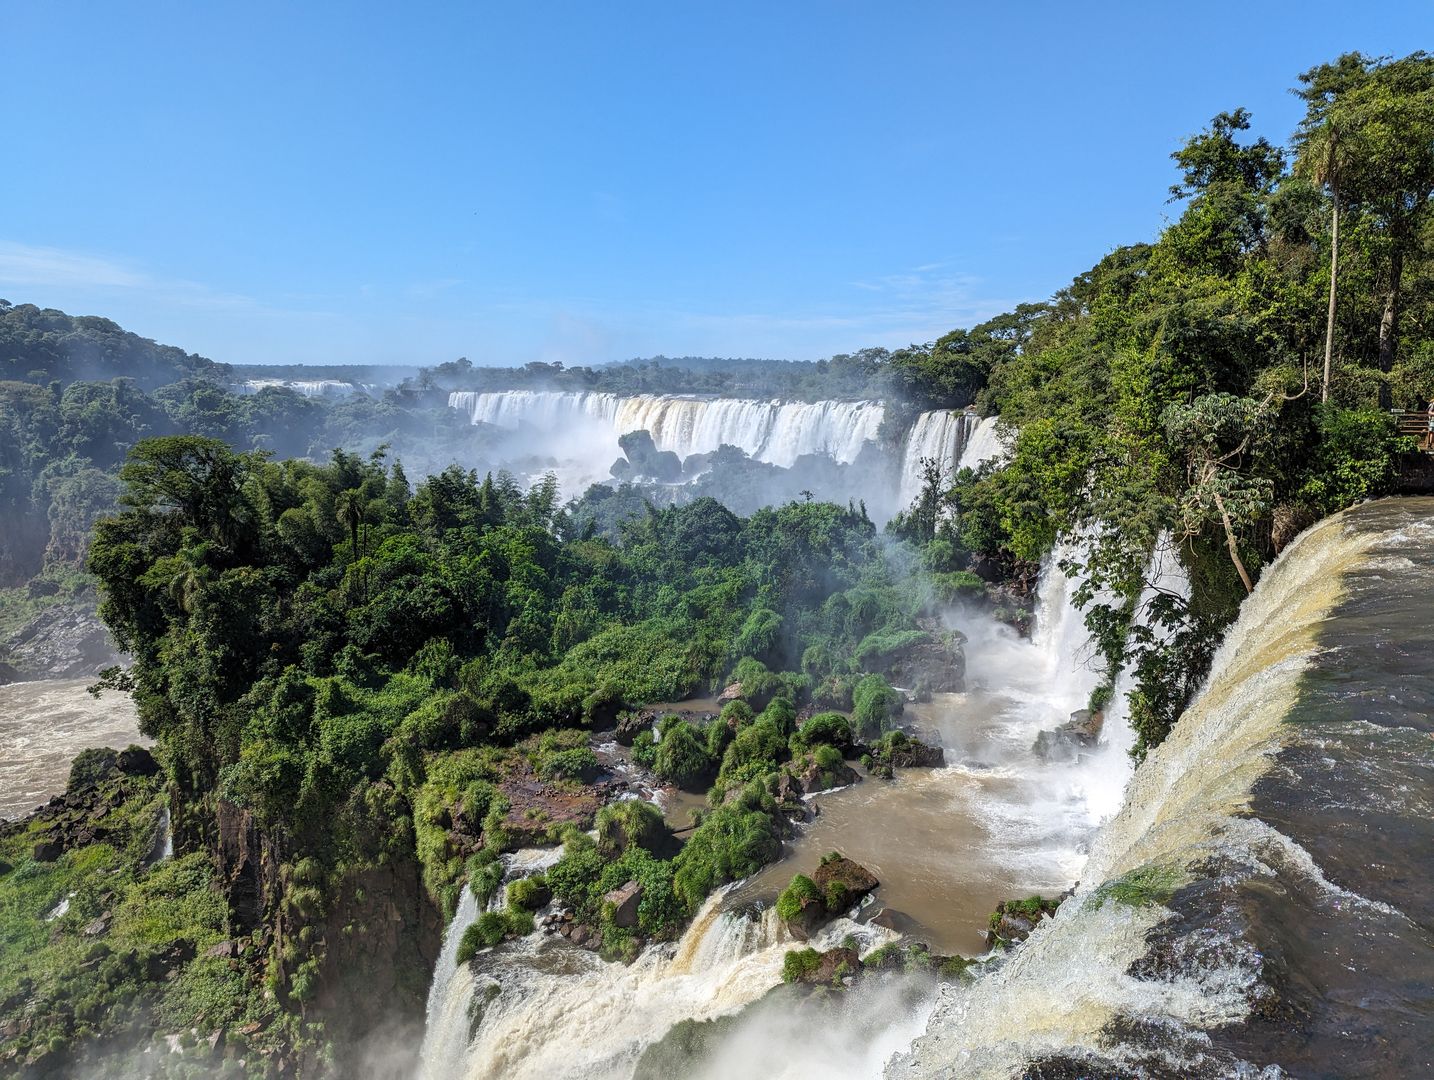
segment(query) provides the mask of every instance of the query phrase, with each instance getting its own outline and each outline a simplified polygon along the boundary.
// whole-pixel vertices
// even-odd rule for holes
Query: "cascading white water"
[[[334,379],[310,380],[262,379],[247,379],[235,387],[240,394],[255,394],[266,388],[277,387],[290,389],[307,398],[321,397],[326,398],[346,397],[357,392],[359,388],[352,383]]]
[[[159,863],[169,859],[173,856],[173,833],[170,808],[167,803],[162,808],[159,816],[158,829],[154,844],[146,860],[147,864]]]
[[[1135,734],[1130,722],[1130,695],[1135,687],[1135,671],[1129,664],[1117,676],[1106,712],[1099,755],[1093,762],[1086,797],[1098,821],[1107,821],[1119,810],[1133,765],[1129,755],[1135,743]],[[1135,625],[1150,628],[1150,603],[1160,592],[1189,599],[1190,581],[1169,533],[1162,533],[1158,539],[1144,575],[1146,585],[1138,599],[1133,618]],[[1163,639],[1164,633],[1157,627],[1157,636]]]
[[[420,1077],[424,1080],[446,1080],[448,1064],[461,1056],[468,1040],[467,996],[453,991],[458,972],[457,957],[459,946],[466,931],[476,920],[479,913],[477,899],[466,885],[462,891],[455,913],[445,933],[442,949],[434,973],[427,1004],[425,1036],[421,1054]]]
[[[651,946],[631,965],[608,963],[558,937],[536,933],[495,950],[481,951],[470,964],[447,966],[450,940],[462,937],[459,916],[450,929],[431,995],[422,1074],[423,1080],[470,1080],[581,1077],[597,1080],[629,1076],[640,1051],[682,1020],[708,1018],[737,1010],[780,982],[781,965],[791,939],[771,908],[756,915],[723,911],[724,890],[709,897],[677,944]],[[818,949],[831,948],[851,934],[867,949],[891,939],[890,932],[838,918],[811,943]]]
[[[612,393],[520,390],[492,392],[451,392],[449,406],[466,411],[472,421],[513,429],[527,424],[545,432],[561,432],[566,441],[584,431],[593,443],[592,452],[608,451],[617,456],[617,435],[639,430],[649,430],[659,450],[676,452],[682,458],[732,444],[758,460],[788,468],[801,454],[827,454],[844,464],[855,459],[864,443],[875,439],[885,410],[879,402],[790,402],[655,395],[618,396]]]
[[[1206,685],[1169,736],[1134,773],[1119,813],[1098,833],[1076,894],[1006,962],[966,986],[947,989],[927,1032],[887,1074],[905,1080],[930,1077],[1010,1077],[1041,1058],[1063,1054],[1122,1062],[1125,1046],[1102,1035],[1111,1020],[1125,1015],[1162,1032],[1162,1040],[1137,1052],[1177,1056],[1191,1046],[1200,1054],[1200,1031],[1238,1022],[1250,1009],[1247,993],[1262,961],[1250,943],[1210,928],[1183,963],[1155,978],[1132,973],[1132,967],[1148,950],[1147,934],[1170,914],[1161,904],[1113,900],[1107,884],[1157,872],[1176,882],[1189,879],[1192,868],[1220,856],[1277,862],[1290,856],[1289,842],[1273,837],[1268,824],[1243,818],[1253,783],[1267,771],[1290,726],[1283,723],[1297,699],[1298,683],[1317,652],[1316,629],[1340,597],[1340,570],[1358,561],[1379,537],[1348,531],[1332,518],[1304,534],[1268,569],[1217,653]],[[1159,1075],[1189,1075],[1200,1062],[1168,1060]],[[1121,1070],[1146,1076],[1149,1066],[1136,1057]]]
[[[966,468],[976,469],[987,462],[996,460],[1005,456],[1009,452],[996,430],[1000,417],[993,415],[981,419],[967,440],[957,464],[957,471]]]
[[[923,460],[935,461],[943,474],[951,474],[962,458],[972,434],[979,424],[974,414],[963,410],[935,410],[920,414],[913,423],[905,442],[901,470],[900,506],[906,508],[919,495],[923,480]]]

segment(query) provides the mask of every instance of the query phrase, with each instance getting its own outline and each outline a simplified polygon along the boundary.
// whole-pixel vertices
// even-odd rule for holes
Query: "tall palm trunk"
[[[1322,401],[1328,401],[1332,366],[1332,352],[1335,323],[1338,261],[1339,225],[1339,189],[1337,180],[1332,183],[1333,204],[1330,279],[1322,390]]]

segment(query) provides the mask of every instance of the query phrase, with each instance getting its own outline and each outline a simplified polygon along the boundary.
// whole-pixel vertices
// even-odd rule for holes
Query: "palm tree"
[[[355,562],[359,557],[359,531],[365,519],[366,503],[360,491],[352,489],[340,492],[335,501],[335,514],[338,521],[348,527],[351,539],[351,557]]]

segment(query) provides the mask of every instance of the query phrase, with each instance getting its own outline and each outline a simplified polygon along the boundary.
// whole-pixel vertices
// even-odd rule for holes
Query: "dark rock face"
[[[889,756],[889,764],[895,768],[930,767],[939,767],[945,764],[944,750],[938,746],[929,745],[916,739],[912,739],[899,746],[893,746]]]
[[[1104,712],[1083,709],[1072,713],[1069,720],[1052,731],[1040,731],[1032,748],[1036,755],[1047,761],[1070,760],[1083,751],[1094,749],[1098,743],[1104,721]]]
[[[812,875],[812,879],[825,895],[828,912],[835,915],[847,909],[878,887],[879,881],[870,871],[853,861],[837,853],[830,853]]]
[[[656,718],[654,714],[647,710],[632,710],[619,713],[615,720],[614,738],[621,745],[631,747],[641,731],[650,729]]]
[[[603,896],[604,903],[612,904],[614,909],[612,919],[614,925],[627,929],[634,929],[638,924],[638,909],[643,893],[641,885],[635,881],[630,881]]]
[[[824,952],[820,954],[820,963],[812,970],[805,971],[793,981],[800,983],[818,985],[835,983],[853,977],[859,973],[863,965],[855,949],[838,947]]]
[[[125,659],[117,650],[108,632],[91,606],[65,603],[47,609],[0,647],[5,662],[1,667],[12,673],[8,679],[0,669],[0,682],[22,679],[47,679],[70,678],[95,674],[106,667],[122,663]]]
[[[264,921],[267,913],[275,909],[282,894],[278,844],[262,836],[251,812],[221,800],[216,809],[216,847],[217,869],[228,903],[231,931],[237,935],[249,934]]]
[[[965,665],[964,638],[959,632],[945,629],[937,619],[920,619],[917,624],[924,633],[924,637],[886,655],[872,665],[894,685],[934,692],[958,692],[965,689],[964,678]]]
[[[659,451],[649,431],[640,430],[623,434],[618,440],[626,458],[614,463],[611,472],[618,480],[630,476],[644,477],[665,483],[679,482],[683,476],[683,462],[673,451]]]
[[[854,769],[844,762],[830,769],[822,769],[810,754],[802,761],[794,762],[792,767],[797,770],[795,778],[799,783],[803,793],[815,793],[860,782],[861,777]]]

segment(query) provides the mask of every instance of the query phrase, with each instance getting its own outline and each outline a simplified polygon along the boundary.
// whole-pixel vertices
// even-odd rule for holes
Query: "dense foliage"
[[[941,532],[953,556],[936,570],[960,569],[969,558],[1007,566],[1044,557],[1061,537],[1076,541],[1065,557],[1081,572],[1091,619],[1114,669],[1133,662],[1140,676],[1133,711],[1142,749],[1160,741],[1198,684],[1202,659],[1264,566],[1296,532],[1319,517],[1393,488],[1402,452],[1414,448],[1382,406],[1422,410],[1434,394],[1434,235],[1434,57],[1419,53],[1395,62],[1350,54],[1300,76],[1308,111],[1289,154],[1264,139],[1248,139],[1246,111],[1223,112],[1173,156],[1180,175],[1171,197],[1185,209],[1154,243],[1119,247],[1045,304],[1023,307],[1007,319],[1003,351],[984,372],[977,405],[998,415],[1010,449],[1004,466],[928,484],[929,513],[904,516],[896,531],[924,541]],[[1193,579],[1192,600],[1158,595],[1147,615],[1164,629],[1137,633],[1131,650],[1122,650],[1151,550],[1162,533],[1170,535]]]
[[[623,708],[680,697],[732,675],[759,713],[729,714],[710,731],[668,721],[650,755],[658,774],[692,790],[752,788],[709,813],[674,860],[629,821],[621,858],[574,870],[588,858],[581,840],[551,877],[552,888],[582,907],[629,878],[651,883],[642,907],[645,932],[671,934],[713,886],[753,870],[776,853],[774,776],[792,752],[795,704],[817,678],[861,673],[860,644],[875,634],[907,634],[923,601],[859,510],[812,502],[767,509],[744,521],[709,499],[626,522],[618,543],[575,532],[551,482],[522,493],[512,481],[450,468],[411,489],[398,466],[337,452],[326,466],[233,452],[217,440],[169,435],[140,442],[122,471],[124,511],[98,523],[89,563],[106,588],[102,614],[135,663],[128,677],[143,721],[183,798],[194,805],[231,801],[335,874],[416,850],[433,896],[451,906],[457,880],[477,874],[450,839],[455,821],[493,849],[528,837],[555,839],[561,823],[522,819],[502,785],[517,774],[580,787],[598,765],[582,729],[611,723]],[[878,674],[858,683],[863,732],[873,737],[890,725],[895,696]],[[849,748],[851,730],[826,720],[797,744],[805,752],[825,733]]]

